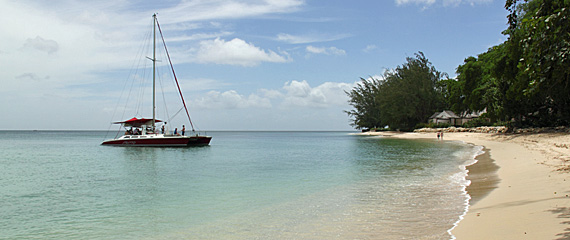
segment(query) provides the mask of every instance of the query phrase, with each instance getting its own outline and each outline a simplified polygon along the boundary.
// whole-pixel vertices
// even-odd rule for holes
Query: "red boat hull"
[[[116,139],[108,140],[103,142],[102,145],[116,146],[129,147],[180,147],[201,146],[205,146],[210,143],[211,137],[209,136],[173,136],[171,137],[164,137],[142,138]]]

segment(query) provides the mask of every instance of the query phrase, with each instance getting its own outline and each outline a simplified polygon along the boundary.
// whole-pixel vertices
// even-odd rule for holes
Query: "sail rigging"
[[[186,114],[191,125],[192,131],[194,132],[195,130],[187,107],[181,90],[179,84],[173,65],[171,60],[170,55],[166,46],[166,42],[165,42],[163,34],[155,14],[154,17],[155,20],[164,46],[166,54],[174,79],[182,101]]]
[[[199,146],[208,145],[212,137],[208,136],[202,136],[195,131],[194,123],[192,121],[173,65],[166,44],[166,42],[159,24],[156,13],[153,15],[152,46],[152,57],[145,57],[152,61],[152,118],[139,118],[136,116],[128,120],[113,122],[116,124],[121,124],[126,130],[123,136],[118,135],[113,139],[107,140],[102,143],[103,145],[122,146],[142,146],[165,147],[178,147]],[[183,107],[174,115],[176,116],[183,108],[190,124],[192,133],[189,136],[185,135],[185,129],[184,125],[180,132],[168,132],[168,129],[164,129],[167,122],[157,119],[156,112],[156,92],[157,70],[157,41],[157,33],[160,34],[160,39],[164,48],[172,76],[179,94]],[[159,131],[156,127],[157,122],[164,122]],[[163,101],[164,99],[164,90],[163,92]],[[168,121],[170,123],[170,115]]]

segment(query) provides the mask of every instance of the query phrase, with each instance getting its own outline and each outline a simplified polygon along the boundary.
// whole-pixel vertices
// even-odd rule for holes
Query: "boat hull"
[[[140,138],[122,138],[103,141],[102,145],[112,146],[131,147],[183,147],[200,146],[204,146],[209,145],[211,138],[210,136],[174,136],[170,137],[162,137]]]

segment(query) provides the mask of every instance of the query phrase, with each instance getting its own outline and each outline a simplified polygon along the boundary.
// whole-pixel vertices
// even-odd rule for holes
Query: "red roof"
[[[152,125],[152,119],[145,118],[141,118],[139,119],[135,117],[132,118],[128,120],[117,122],[113,122],[116,124],[122,124],[135,127],[139,127],[143,125]],[[160,120],[155,120],[155,122],[163,122]]]

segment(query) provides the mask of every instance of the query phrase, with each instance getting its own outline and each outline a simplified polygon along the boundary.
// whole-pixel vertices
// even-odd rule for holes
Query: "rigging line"
[[[138,62],[133,60],[127,79],[124,83],[118,100],[114,108],[110,123],[106,133],[105,138],[106,138],[110,131],[113,125],[113,118],[114,120],[118,109],[121,104],[127,88],[129,82],[128,79],[136,75],[136,74],[140,68],[140,60]],[[129,93],[126,97],[125,102],[125,107],[124,107],[121,115],[121,119],[123,119],[126,111],[126,105],[128,104],[131,94],[134,81],[133,81],[130,88]],[[142,44],[139,49],[136,56],[141,56],[145,50],[145,46],[149,44]],[[143,39],[149,39],[152,33],[151,31],[143,35]],[[116,138],[121,130],[121,126],[119,124],[118,128],[117,133],[115,137]],[[134,59],[139,59],[138,57]],[[137,65],[139,67],[134,67]]]
[[[149,52],[152,46],[151,42],[153,34],[152,28],[150,28],[146,33],[142,47],[143,48],[139,55],[137,56],[138,62],[137,68],[135,74],[131,77],[133,77],[133,86],[138,83],[137,88],[138,92],[133,93],[133,102],[135,116],[143,117],[144,113],[143,110],[143,106],[145,98],[145,83],[148,83],[144,80],[149,79],[148,62],[144,56],[144,54]],[[150,25],[152,26],[152,21]]]
[[[165,48],[165,51],[170,64],[171,69],[181,98],[189,121],[192,128],[192,131],[195,131],[194,126],[190,117],[186,104],[184,100],[183,95],[176,76],[170,57],[168,50],[167,50],[165,41],[159,24],[157,19],[155,18],[162,41]]]
[[[172,121],[170,120],[174,119],[174,117],[175,117],[185,108],[180,108],[172,117],[171,119],[170,117],[168,121]]]
[[[134,98],[134,104],[132,104],[135,112],[135,116],[139,115],[140,104],[141,100],[140,92],[144,90],[142,88],[143,84],[142,83],[142,79],[146,79],[147,70],[147,63],[142,56],[144,55],[144,52],[148,52],[149,46],[148,42],[149,42],[152,36],[152,31],[148,31],[145,36],[143,42],[139,51],[137,55],[136,59],[139,59],[133,65],[134,71],[132,68],[129,77],[131,80],[131,84],[127,98],[125,104],[122,117],[121,119],[125,119],[124,118],[125,113],[128,108],[129,103],[131,103],[131,98]],[[137,82],[139,84],[137,88],[139,90],[138,97],[134,92],[135,87],[134,87]],[[134,66],[136,63],[136,67]]]
[[[164,88],[163,83],[163,79],[159,73],[159,69],[161,68],[157,68],[156,70],[157,72],[157,76],[160,87],[162,98],[163,100],[164,112],[166,116],[167,121],[169,121],[171,120],[170,117],[167,105],[168,105],[166,100]]]
[[[107,132],[105,136],[105,140],[106,139],[113,125],[113,119],[115,118],[115,114],[117,113],[118,106],[119,108],[120,101],[122,98],[126,88],[128,81],[125,81],[123,85],[123,90],[122,88],[121,94],[119,97],[119,102],[118,100],[113,111],[112,118],[111,116],[111,121],[107,130]],[[119,125],[119,128],[115,137],[116,139],[118,135],[118,134],[121,129]],[[123,116],[124,114],[124,109],[123,111]]]

